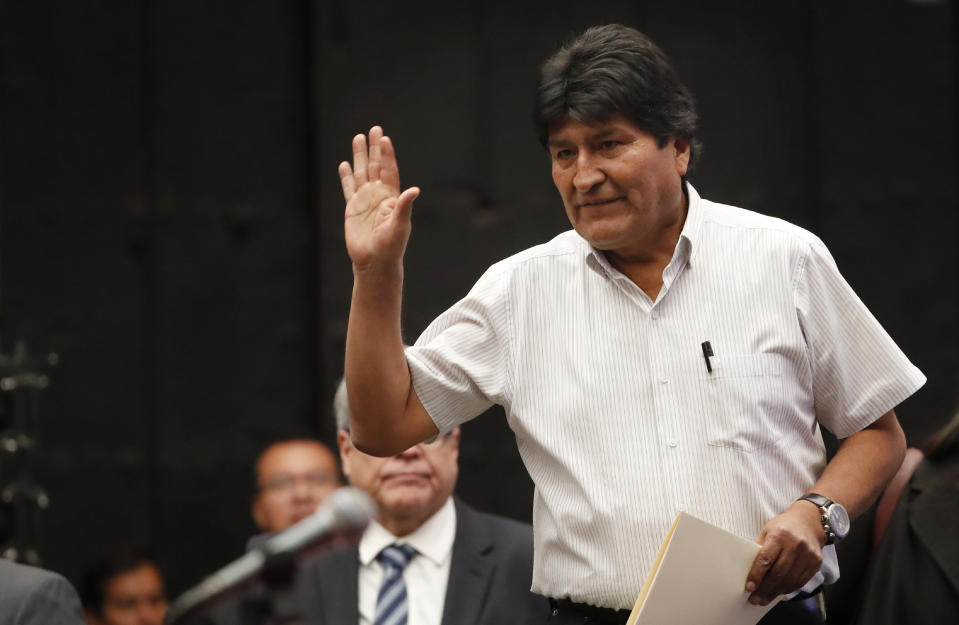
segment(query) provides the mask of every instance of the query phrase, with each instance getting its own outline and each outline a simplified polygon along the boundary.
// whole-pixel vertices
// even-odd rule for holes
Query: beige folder
[[[744,588],[747,575],[759,550],[759,545],[685,513],[680,513],[675,519],[629,617],[626,625],[754,625],[777,603],[778,599],[765,606],[751,605],[747,600],[749,595]]]

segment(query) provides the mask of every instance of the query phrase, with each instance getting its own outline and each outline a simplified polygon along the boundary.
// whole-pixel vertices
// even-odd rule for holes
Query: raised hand
[[[411,213],[413,201],[419,194],[419,188],[413,187],[400,192],[400,178],[393,144],[378,125],[369,131],[369,146],[363,133],[355,136],[352,143],[353,165],[346,161],[340,163],[338,170],[346,203],[344,226],[347,251],[356,269],[363,270],[382,264],[401,262],[411,230]]]

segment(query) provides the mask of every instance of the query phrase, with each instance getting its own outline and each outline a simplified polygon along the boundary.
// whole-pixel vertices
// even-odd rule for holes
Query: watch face
[[[828,508],[827,516],[829,525],[838,540],[846,536],[850,528],[850,520],[844,507],[838,504],[834,504]]]

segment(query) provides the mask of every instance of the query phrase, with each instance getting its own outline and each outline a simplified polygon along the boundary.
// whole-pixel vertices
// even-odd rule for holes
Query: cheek
[[[564,195],[569,187],[571,186],[572,175],[566,170],[554,165],[552,169],[552,178],[555,186],[560,193]]]

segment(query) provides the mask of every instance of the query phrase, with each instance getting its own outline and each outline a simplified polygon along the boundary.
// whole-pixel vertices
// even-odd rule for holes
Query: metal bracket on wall
[[[60,357],[54,353],[38,356],[31,355],[22,341],[17,341],[12,354],[0,353],[0,557],[33,565],[41,565],[39,514],[49,506],[50,500],[45,488],[34,480],[33,471],[35,460],[39,393],[49,385],[49,369],[57,365]]]

